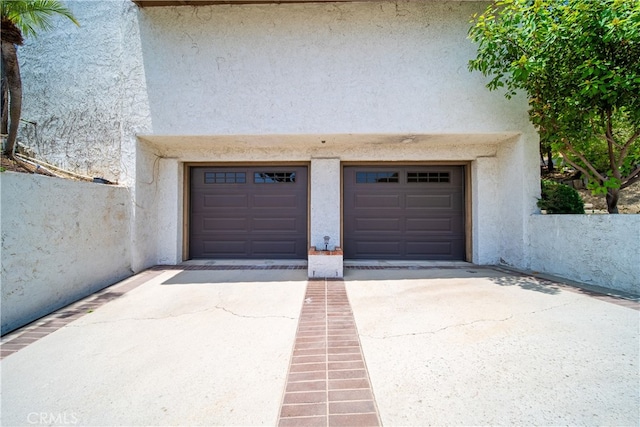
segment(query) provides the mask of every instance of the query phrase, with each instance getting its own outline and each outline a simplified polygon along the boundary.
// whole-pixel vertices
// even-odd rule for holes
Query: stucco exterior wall
[[[171,194],[178,191],[179,177],[173,174],[172,187],[160,189],[164,182],[160,175],[166,170],[164,163],[161,168],[161,159],[154,147],[140,140],[136,145],[134,162],[135,179],[131,187],[132,191],[131,236],[132,260],[132,268],[136,272],[153,265],[158,264],[161,257],[162,249],[159,249],[159,244],[168,245],[172,243],[159,239],[166,234],[159,235],[158,225],[159,217],[159,206],[166,206],[167,201],[163,198],[165,193]],[[171,221],[177,224],[178,218],[172,216]],[[175,208],[169,211],[175,212]]]
[[[192,7],[137,8],[130,0],[70,1],[65,1],[81,23],[80,28],[60,19],[54,30],[29,41],[19,50],[25,91],[24,118],[39,125],[23,124],[22,140],[55,164],[125,182],[136,174],[126,160],[135,146],[135,134],[174,135],[389,133],[433,133],[522,132],[533,135],[527,120],[525,100],[506,101],[499,92],[488,92],[482,75],[467,72],[467,63],[476,49],[466,38],[470,15],[483,9],[483,2],[386,2],[333,4],[227,5]]]
[[[637,250],[637,246],[640,239],[640,215],[533,215],[529,218],[531,235],[530,248],[530,269],[555,275],[572,280],[640,295],[640,256]]]
[[[89,2],[71,1],[66,3],[81,23],[79,27],[60,17],[51,31],[44,32],[37,38],[28,38],[18,52],[23,83],[23,119],[30,123],[22,122],[18,139],[20,143],[26,145],[40,158],[58,166],[91,176],[99,176],[117,182],[121,175],[120,164],[122,132],[127,120],[124,116],[123,102],[132,102],[128,90],[133,82],[129,80],[130,71],[123,66],[129,53],[124,36],[123,26],[128,14],[135,12],[135,6],[126,2],[93,1]]]
[[[78,182],[42,176],[8,172],[0,173],[2,241],[1,262],[1,287],[2,291],[1,310],[2,334],[25,324],[132,274],[130,242],[130,196],[127,188],[84,182]]]
[[[311,228],[309,245],[321,249],[325,249],[324,240],[325,235],[330,238],[327,249],[331,250],[341,246],[341,238],[340,221],[341,215],[340,208],[341,182],[339,178],[341,174],[341,164],[339,158],[313,158],[310,167],[310,204],[311,208],[310,217]]]
[[[528,124],[523,100],[510,103],[499,93],[490,93],[484,86],[484,77],[467,71],[467,62],[474,56],[475,48],[466,38],[470,16],[484,7],[483,3],[429,2],[359,2],[339,4],[309,4],[147,8],[139,11],[140,35],[154,134],[177,135],[432,132],[454,133],[464,131],[485,132],[522,130]]]
[[[473,226],[472,241],[472,250],[474,257],[473,261],[479,264],[498,264],[501,253],[501,240],[495,237],[501,235],[501,225],[499,220],[500,204],[499,176],[496,172],[499,168],[499,161],[496,148],[495,152],[476,158],[471,168],[473,186],[472,199],[472,222]]]
[[[459,162],[472,168],[472,261],[483,264],[504,262],[518,267],[527,261],[528,216],[536,211],[535,197],[538,193],[538,138],[527,117],[525,99],[505,100],[501,93],[487,91],[482,75],[468,72],[467,63],[476,49],[466,38],[470,16],[484,8],[483,2],[424,1],[238,5],[138,8],[128,0],[66,1],[83,26],[79,28],[63,23],[20,50],[27,97],[39,99],[25,107],[25,117],[38,123],[38,138],[23,126],[23,134],[47,161],[84,173],[115,179],[130,187],[132,202],[131,222],[132,268],[137,271],[152,264],[182,261],[184,180],[184,162],[309,162],[312,179],[323,180],[327,188],[312,184],[310,191],[310,245],[328,232],[338,233],[341,228],[339,198],[340,176],[334,172],[345,162]],[[330,173],[314,169],[318,159],[333,159]]]

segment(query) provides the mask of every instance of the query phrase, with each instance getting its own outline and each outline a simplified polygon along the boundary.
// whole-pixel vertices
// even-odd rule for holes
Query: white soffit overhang
[[[155,135],[151,134],[137,135],[138,140],[163,155],[169,155],[180,157],[184,153],[203,150],[207,151],[219,147],[234,147],[240,151],[254,149],[277,151],[290,148],[319,150],[328,154],[341,151],[350,147],[369,146],[407,148],[421,146],[439,147],[444,149],[448,146],[475,146],[496,147],[502,144],[516,142],[521,136],[520,132],[502,132],[501,133],[453,134],[415,134],[411,133],[387,134],[278,134],[256,135]]]

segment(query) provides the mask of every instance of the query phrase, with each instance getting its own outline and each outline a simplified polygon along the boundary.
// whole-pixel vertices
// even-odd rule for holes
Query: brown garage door
[[[345,259],[429,260],[464,260],[465,254],[463,166],[425,166],[363,167],[344,167],[344,243]]]
[[[190,223],[189,244],[191,258],[252,259],[304,259],[307,255],[307,168],[303,166],[290,167],[191,167]]]

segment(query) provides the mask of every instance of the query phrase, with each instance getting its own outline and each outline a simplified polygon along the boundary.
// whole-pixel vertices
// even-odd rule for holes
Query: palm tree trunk
[[[21,115],[22,93],[22,88],[16,47],[13,43],[1,41],[1,53],[8,86],[9,98],[9,123],[7,140],[4,149],[4,153],[7,157],[12,158],[14,154],[18,129]]]
[[[0,130],[0,134],[6,135],[8,131],[8,85],[5,70],[4,59],[2,59],[0,67],[1,71],[1,85],[0,98],[1,115]],[[0,58],[4,58],[1,54]]]

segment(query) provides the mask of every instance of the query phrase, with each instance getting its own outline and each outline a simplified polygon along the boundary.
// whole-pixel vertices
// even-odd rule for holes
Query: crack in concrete
[[[511,319],[515,315],[511,315],[503,319],[481,319],[470,322],[451,325],[449,325],[439,329],[431,331],[415,332],[400,334],[393,335],[377,336],[362,334],[360,334],[361,336],[374,339],[383,339],[403,337],[407,336],[428,335],[432,335],[444,331],[448,329],[469,326],[477,323],[486,322],[501,322],[506,321]]]
[[[401,334],[391,335],[377,336],[364,334],[360,334],[360,336],[374,339],[384,339],[410,336],[427,335],[432,335],[453,328],[470,326],[477,323],[492,322],[504,322],[510,320],[516,316],[529,315],[540,313],[576,303],[575,301],[570,302],[553,306],[540,310],[517,314],[511,314],[510,316],[500,319],[479,319],[471,322],[449,325],[439,329],[431,331],[415,332]]]
[[[238,317],[247,318],[261,319],[268,318],[281,318],[293,320],[297,320],[295,319],[297,318],[288,316],[280,315],[267,315],[261,316],[245,315],[239,314],[227,309],[224,307],[216,305],[215,308],[218,309],[222,310],[228,313]]]
[[[273,318],[281,318],[291,320],[296,320],[295,317],[280,315],[269,315],[259,316],[245,315],[234,312],[222,306],[217,305],[212,308],[163,316],[155,317],[132,317],[96,322],[90,322],[82,325],[72,324],[68,324],[61,327],[61,328],[72,327],[81,327],[91,325],[106,324],[127,321],[162,320],[209,312],[216,310],[220,310],[237,317],[244,318],[260,319]]]

